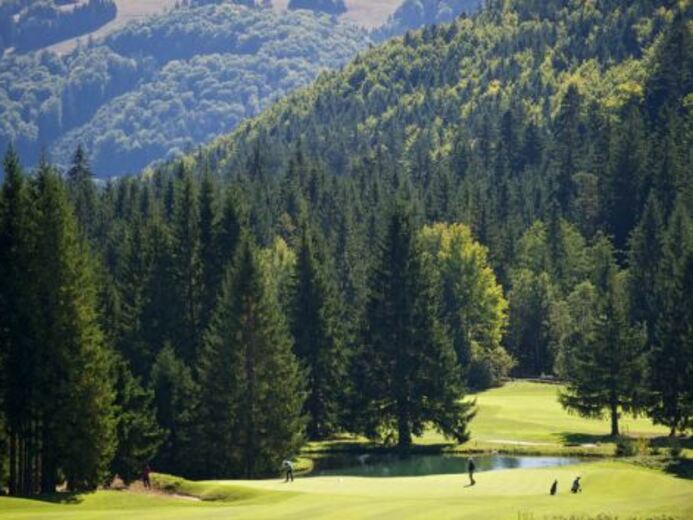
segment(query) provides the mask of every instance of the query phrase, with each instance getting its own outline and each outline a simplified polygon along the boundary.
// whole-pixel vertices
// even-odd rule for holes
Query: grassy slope
[[[346,0],[347,12],[341,17],[358,25],[368,28],[375,28],[380,26],[385,23],[390,15],[401,5],[403,0]],[[282,9],[286,9],[290,0],[273,0],[273,5],[277,8]]]
[[[107,520],[125,518],[148,520],[171,519],[262,518],[461,518],[518,518],[519,513],[532,513],[537,519],[549,514],[569,516],[610,514],[625,518],[645,518],[664,514],[678,518],[693,518],[693,482],[623,462],[601,461],[571,467],[498,471],[479,474],[477,487],[466,489],[464,476],[439,476],[387,479],[340,478],[336,477],[300,479],[289,485],[280,481],[180,483],[177,491],[217,501],[197,503],[181,499],[120,492],[102,492],[78,498],[77,504],[59,505],[37,501],[0,498],[0,519]],[[472,425],[473,443],[486,443],[493,440],[512,440],[545,443],[561,443],[565,438],[564,431],[586,442],[609,431],[607,421],[590,421],[566,414],[555,401],[556,386],[519,382],[478,395],[479,414]],[[630,434],[657,435],[665,432],[643,420],[625,419]],[[567,490],[573,478],[582,474],[585,491],[581,496],[568,495]],[[548,488],[555,477],[559,480],[559,497],[548,497]],[[428,434],[422,441],[434,443],[441,439],[435,434]]]
[[[587,419],[566,413],[557,399],[561,386],[520,381],[509,383],[501,388],[491,390],[477,395],[478,414],[471,426],[472,441],[493,441],[504,440],[562,444],[574,442],[587,443],[603,440],[610,432],[610,422],[606,417],[602,420]],[[622,433],[634,436],[650,436],[665,435],[669,432],[666,428],[654,426],[649,419],[626,416],[619,421]],[[425,436],[423,440],[430,442],[441,441],[443,438],[433,433]]]
[[[223,496],[226,489],[229,501],[197,503],[180,499],[145,496],[121,492],[102,492],[87,496],[79,504],[58,506],[39,502],[16,499],[0,499],[0,518],[15,519],[66,519],[82,520],[136,518],[144,520],[166,519],[267,518],[458,518],[462,517],[493,519],[517,518],[520,513],[532,514],[539,518],[546,514],[575,515],[579,517],[603,514],[643,518],[664,514],[678,518],[693,518],[693,482],[674,478],[655,471],[617,462],[595,462],[579,466],[530,470],[507,470],[479,474],[477,486],[468,489],[464,478],[457,476],[437,476],[399,479],[321,478],[300,479],[289,485],[276,481],[228,483],[220,482],[196,483],[197,490],[214,489],[217,496]],[[582,474],[585,492],[578,496],[567,494],[567,488],[576,474]],[[548,488],[555,477],[559,480],[559,497],[548,497]]]
[[[59,42],[46,48],[59,54],[66,54],[74,50],[77,46],[79,42],[86,43],[90,37],[95,40],[100,40],[109,34],[121,28],[131,21],[135,21],[149,16],[159,14],[171,8],[176,4],[175,0],[115,0],[117,7],[117,13],[116,18],[91,32]]]

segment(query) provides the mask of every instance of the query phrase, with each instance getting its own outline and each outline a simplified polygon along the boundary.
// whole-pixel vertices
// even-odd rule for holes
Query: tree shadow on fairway
[[[55,493],[45,494],[33,496],[25,497],[28,500],[64,505],[77,505],[84,501],[82,494],[70,492],[57,492]]]
[[[563,445],[570,447],[578,447],[587,444],[592,444],[596,445],[615,441],[613,437],[609,435],[600,435],[569,432],[560,432],[555,435]]]
[[[380,453],[384,454],[393,453],[399,453],[402,451],[395,445],[371,441],[335,440],[322,441],[318,446],[308,446],[308,448],[304,449],[304,453],[316,454],[323,453]],[[456,444],[452,442],[441,442],[443,443],[423,444],[413,444],[406,449],[406,454],[440,454],[455,448]]]
[[[673,460],[669,462],[665,468],[665,471],[674,475],[677,477],[689,480],[693,480],[693,460],[685,459],[681,459]]]
[[[661,436],[650,439],[650,445],[662,449],[666,449],[671,447],[673,443],[677,444],[682,448],[693,449],[693,437],[684,438],[678,437],[673,438],[668,436]]]

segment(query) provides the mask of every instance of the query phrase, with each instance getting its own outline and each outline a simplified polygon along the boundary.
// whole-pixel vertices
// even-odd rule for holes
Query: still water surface
[[[333,454],[314,459],[314,470],[307,476],[399,477],[466,473],[468,457],[449,455],[411,455],[405,458],[395,454]],[[477,472],[506,469],[525,468],[535,468],[570,465],[580,463],[582,459],[574,457],[486,455],[473,456]]]

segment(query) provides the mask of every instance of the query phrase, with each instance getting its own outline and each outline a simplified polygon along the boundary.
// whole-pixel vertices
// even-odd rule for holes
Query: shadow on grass
[[[669,462],[665,467],[665,471],[674,475],[680,478],[689,480],[693,480],[693,460],[685,459],[677,459]]]
[[[352,441],[325,441],[316,446],[309,446],[303,450],[303,453],[313,455],[323,453],[380,453],[402,453],[398,447],[380,443],[366,441],[362,442]],[[455,443],[438,443],[434,444],[413,444],[403,453],[407,454],[439,454],[453,449],[456,445]]]
[[[615,441],[611,435],[600,435],[569,432],[561,432],[554,435],[564,445],[569,447],[574,446],[579,446],[585,444],[601,444]]]
[[[57,492],[54,493],[22,497],[28,500],[56,504],[69,505],[75,505],[80,504],[83,500],[82,494],[67,492]]]
[[[693,437],[683,438],[685,437],[677,437],[661,436],[650,439],[650,445],[654,447],[667,449],[671,447],[673,443],[677,444],[682,448],[693,449]]]

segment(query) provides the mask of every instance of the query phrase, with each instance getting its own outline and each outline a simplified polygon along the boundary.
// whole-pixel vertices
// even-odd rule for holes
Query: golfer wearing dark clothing
[[[575,493],[582,492],[582,490],[580,482],[580,476],[578,476],[573,482],[571,489],[571,492],[575,494]]]
[[[557,492],[558,481],[556,480],[555,480],[552,485],[550,489],[550,495],[554,496]]]
[[[286,473],[286,477],[285,482],[289,482],[289,479],[292,483],[294,481],[293,470],[293,464],[292,462],[288,460],[284,460],[282,464],[282,466]]]
[[[143,471],[142,478],[143,484],[146,489],[151,489],[151,485],[150,478],[151,469],[148,464],[144,469]]]
[[[474,459],[470,457],[468,460],[468,472],[470,481],[470,485],[475,485],[475,481],[473,476],[475,469],[475,464]]]

